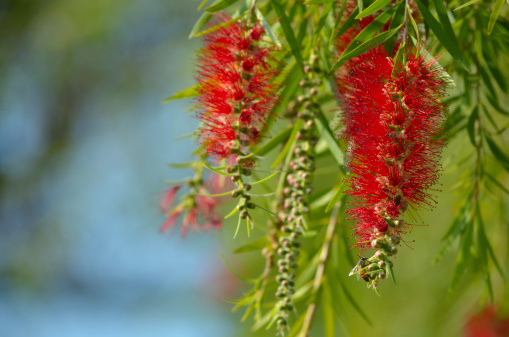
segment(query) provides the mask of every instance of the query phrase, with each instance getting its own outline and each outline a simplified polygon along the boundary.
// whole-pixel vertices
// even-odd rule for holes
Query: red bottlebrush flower
[[[435,59],[426,60],[414,50],[409,53],[407,62],[395,62],[387,56],[382,46],[360,56],[359,60],[346,76],[342,76],[338,79],[347,87],[339,93],[343,106],[343,121],[345,128],[343,135],[348,144],[350,177],[347,179],[350,189],[347,193],[354,197],[353,208],[348,211],[357,222],[354,235],[357,239],[356,245],[363,249],[369,248],[369,241],[376,237],[381,233],[400,234],[404,227],[404,222],[398,219],[409,207],[416,208],[422,205],[431,206],[434,200],[427,190],[438,182],[440,167],[439,160],[443,145],[442,128],[445,106],[440,100],[444,95],[446,84],[434,67]]]
[[[216,213],[215,208],[226,199],[215,197],[208,197],[197,195],[187,195],[184,199],[178,206],[174,207],[173,206],[176,195],[181,186],[175,186],[166,192],[161,201],[161,210],[167,214],[168,218],[160,229],[162,232],[173,226],[180,215],[185,213],[182,223],[181,235],[185,236],[189,228],[199,231],[222,228],[222,216]],[[231,181],[224,179],[221,175],[214,174],[209,176],[207,180],[203,186],[197,188],[197,193],[206,194],[220,194],[225,192],[231,186]]]
[[[496,316],[496,308],[492,306],[488,306],[482,311],[476,315],[471,317],[466,324],[464,330],[464,337],[502,337],[509,336],[509,317],[502,319]]]
[[[199,130],[201,144],[205,147],[207,154],[218,159],[228,159],[238,151],[257,143],[261,137],[261,133],[265,128],[265,121],[276,101],[274,94],[279,86],[273,81],[280,71],[275,67],[274,48],[264,42],[265,47],[260,41],[264,31],[263,27],[257,23],[250,27],[245,21],[238,21],[207,35],[199,59],[198,91],[197,106],[199,110],[198,116],[204,124]],[[228,21],[230,17],[222,16],[219,20]]]

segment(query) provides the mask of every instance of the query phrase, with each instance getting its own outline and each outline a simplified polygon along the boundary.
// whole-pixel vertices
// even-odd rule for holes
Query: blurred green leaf
[[[478,107],[477,105],[472,109],[474,110],[470,113],[469,118],[467,124],[467,129],[469,138],[473,146],[475,147],[477,146],[475,136],[475,132],[476,132],[475,128],[475,124],[478,119]]]
[[[197,33],[209,22],[212,17],[212,14],[208,12],[204,12],[200,17],[193,27],[188,38],[190,39],[196,36]]]
[[[176,100],[188,98],[198,95],[198,93],[197,89],[199,85],[197,84],[192,85],[192,86],[182,90],[175,93],[171,96],[168,97],[163,100],[163,104]]]
[[[371,5],[356,16],[355,19],[361,19],[366,17],[374,13],[379,11],[387,6],[393,0],[376,0],[376,1],[371,4]]]
[[[283,141],[288,138],[292,131],[294,129],[290,127],[287,127],[276,135],[272,137],[269,138],[271,139],[253,153],[258,156],[263,156],[270,152],[279,145],[282,144]]]
[[[316,125],[319,132],[321,138],[326,142],[329,149],[334,158],[340,167],[344,165],[344,155],[338,143],[329,126],[328,122],[321,113],[320,116],[314,119]]]
[[[270,2],[280,21],[281,27],[288,43],[290,46],[291,51],[298,65],[303,73],[304,69],[302,56],[300,52],[300,46],[297,41],[295,37],[294,32],[291,26],[290,21],[286,15],[283,7],[278,0],[273,0]]]
[[[487,34],[490,35],[492,31],[496,21],[500,14],[502,7],[504,3],[504,0],[496,0],[489,19],[487,30]]]
[[[281,47],[281,43],[273,31],[270,25],[265,18],[262,13],[258,8],[255,8],[255,12],[258,19],[261,23],[266,32],[272,41],[279,47]]]
[[[193,38],[194,37],[199,37],[216,31],[222,28],[226,27],[242,18],[247,12],[245,12],[239,16],[231,19],[227,21],[211,27],[201,32],[194,34]]]
[[[400,31],[401,25],[398,27],[387,31],[374,36],[369,39],[347,54],[343,53],[339,59],[329,71],[328,77],[329,76],[350,59],[354,57],[358,56],[384,43],[388,39],[398,32]]]
[[[249,243],[234,250],[235,255],[236,254],[249,252],[261,250],[269,245],[270,243],[269,239],[267,237],[263,237],[259,239]]]
[[[223,0],[206,8],[205,11],[210,12],[217,12],[226,8],[240,0]]]
[[[481,0],[473,0],[466,2],[466,3],[455,8],[454,11],[456,11],[462,8],[464,8],[480,1]]]
[[[294,126],[289,138],[284,147],[278,156],[272,164],[270,168],[274,168],[281,163],[288,153],[292,147],[296,140],[297,133],[299,132],[301,128],[303,123],[302,119],[298,119]]]
[[[499,161],[506,170],[509,171],[509,159],[508,157],[488,135],[485,135],[485,138],[488,145],[496,160]]]
[[[453,31],[452,33],[449,31],[450,23],[447,18],[448,27],[445,30],[440,24],[433,16],[427,7],[419,0],[415,0],[422,15],[425,21],[429,26],[443,46],[447,49],[455,61],[466,70],[468,71],[468,68],[465,63],[462,56],[457,39]],[[442,19],[443,14],[440,10],[439,15]],[[436,2],[440,0],[434,0]]]
[[[473,241],[473,222],[471,219],[466,225],[466,230],[463,235],[461,239],[460,247],[460,251],[456,260],[456,265],[454,270],[452,279],[451,283],[449,287],[449,293],[453,293],[458,284],[460,279],[466,268],[471,260],[471,252]]]

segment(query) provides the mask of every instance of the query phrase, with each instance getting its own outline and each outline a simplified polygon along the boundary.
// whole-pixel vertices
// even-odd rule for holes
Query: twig
[[[307,337],[313,321],[319,301],[315,298],[322,284],[323,276],[325,272],[327,260],[329,255],[329,250],[332,239],[336,228],[336,224],[340,206],[341,202],[338,202],[335,206],[331,215],[326,234],[325,240],[320,253],[320,257],[318,266],[316,272],[312,290],[310,295],[314,297],[313,303],[309,304],[308,308],[303,326],[299,335],[299,337]]]

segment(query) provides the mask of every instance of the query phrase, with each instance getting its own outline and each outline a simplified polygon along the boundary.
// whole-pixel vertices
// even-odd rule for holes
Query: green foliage
[[[348,206],[343,180],[348,171],[343,148],[330,116],[338,110],[331,102],[334,92],[331,82],[335,72],[349,60],[381,44],[391,53],[401,37],[409,39],[400,44],[394,60],[405,59],[405,48],[412,46],[429,60],[437,53],[444,52],[440,63],[447,64],[445,71],[438,62],[432,66],[450,85],[449,109],[444,127],[454,149],[444,161],[444,188],[458,193],[437,194],[436,200],[446,199],[447,208],[430,221],[433,238],[429,242],[427,261],[435,254],[434,264],[447,276],[438,281],[442,287],[450,281],[448,292],[453,301],[459,301],[462,293],[474,293],[473,298],[480,299],[475,283],[482,278],[485,294],[494,302],[500,302],[502,289],[507,289],[506,277],[507,261],[502,255],[507,246],[507,237],[496,235],[499,230],[507,234],[507,219],[501,210],[497,215],[493,205],[499,201],[502,208],[508,207],[509,152],[507,147],[508,109],[509,68],[508,64],[509,26],[501,0],[490,3],[452,1],[446,4],[442,1],[398,1],[394,4],[389,0],[357,1],[355,9],[346,9],[348,1],[309,0],[302,3],[286,0],[256,1],[239,1],[222,0],[206,8],[207,13],[225,9],[231,14],[236,10],[250,18],[256,17],[262,24],[270,40],[283,51],[280,60],[284,67],[280,80],[284,83],[279,93],[279,103],[273,112],[264,131],[268,139],[252,152],[261,171],[266,170],[271,173],[251,183],[276,194],[255,207],[265,212],[264,225],[257,219],[248,219],[248,239],[236,245],[235,253],[261,254],[264,262],[263,272],[250,281],[254,285],[236,304],[234,310],[245,309],[242,320],[253,317],[253,335],[264,335],[263,328],[267,328],[270,336],[277,332],[290,336],[306,336],[311,330],[318,335],[337,336],[339,321],[346,334],[358,335],[362,329],[348,322],[375,326],[380,323],[371,304],[378,299],[366,299],[365,290],[345,277],[357,261],[348,244],[348,222],[342,217]],[[317,170],[312,180],[315,187],[308,200],[309,212],[302,217],[307,227],[299,240],[301,245],[292,300],[295,306],[288,328],[276,331],[278,313],[282,310],[275,294],[278,287],[276,257],[283,224],[276,220],[283,210],[281,203],[285,198],[284,189],[304,123],[298,112],[304,111],[305,101],[316,107],[316,114],[312,120],[318,141],[314,149]],[[428,293],[426,278],[434,271],[425,263],[412,263],[418,252],[408,251],[415,256],[397,263],[398,289],[381,287],[382,299],[385,292],[410,300],[404,294],[414,281],[421,286],[411,294],[419,298],[419,292]],[[336,39],[358,25],[358,20],[375,14],[374,20],[352,39],[341,54],[334,50]],[[309,70],[309,66],[321,81],[314,82],[315,93],[308,98],[305,88]],[[191,36],[209,33],[210,29],[199,33],[211,16],[205,12],[193,29]],[[167,100],[190,97],[196,93],[193,86],[171,96]],[[396,286],[395,269],[388,263],[382,269]],[[220,175],[233,176],[220,168],[204,166]],[[408,306],[399,304],[395,312],[390,312],[390,317],[406,310]],[[384,327],[386,335],[408,336],[403,332],[396,332]],[[411,221],[418,222],[422,214],[412,209]],[[445,230],[438,253],[434,247]],[[240,217],[235,235],[242,236]],[[420,273],[417,281],[406,268]],[[421,228],[416,228],[416,242],[420,240]],[[492,265],[501,278],[493,278]],[[237,214],[237,207],[227,217]],[[373,304],[379,311],[385,309]],[[442,331],[436,335],[448,335]]]

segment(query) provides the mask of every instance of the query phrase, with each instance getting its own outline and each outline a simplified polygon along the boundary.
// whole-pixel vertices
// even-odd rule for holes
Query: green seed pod
[[[388,241],[393,244],[396,245],[400,244],[400,238],[398,236],[392,235],[390,237],[389,235]]]
[[[382,250],[377,250],[375,254],[376,258],[380,259],[381,260],[386,260],[387,258],[387,257],[386,253]]]

